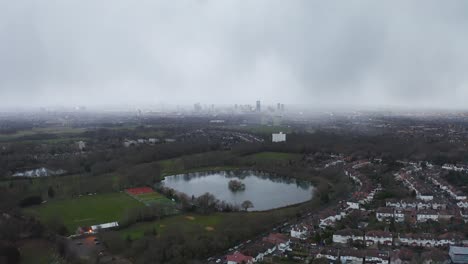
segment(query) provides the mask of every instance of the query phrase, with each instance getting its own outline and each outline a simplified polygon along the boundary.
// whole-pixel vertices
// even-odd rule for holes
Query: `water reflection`
[[[295,180],[290,178],[274,176],[265,172],[255,171],[235,170],[237,171],[204,172],[175,175],[166,177],[162,184],[165,186],[176,190],[185,193],[190,196],[199,196],[207,192],[212,193],[218,199],[233,204],[240,205],[244,200],[249,200],[253,203],[254,208],[248,210],[259,211],[273,209],[303,202],[311,199],[315,189],[309,182]],[[246,185],[245,191],[235,192],[231,191],[228,187],[229,181],[234,179],[238,180]]]

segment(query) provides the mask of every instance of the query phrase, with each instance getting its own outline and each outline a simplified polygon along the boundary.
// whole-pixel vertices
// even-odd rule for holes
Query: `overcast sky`
[[[175,104],[210,103],[253,103],[257,99],[272,103],[278,102],[330,106],[356,106],[457,107],[468,108],[468,1],[412,0],[365,1],[265,0],[163,0],[140,1],[122,0],[34,0],[0,0],[0,96],[2,106],[66,104],[98,105],[102,104],[171,103]]]

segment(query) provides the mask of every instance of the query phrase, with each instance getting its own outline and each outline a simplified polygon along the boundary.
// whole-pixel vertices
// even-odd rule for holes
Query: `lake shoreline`
[[[184,193],[190,197],[197,197],[206,193],[212,194],[219,200],[234,205],[240,205],[245,201],[252,201],[254,208],[249,208],[248,212],[275,210],[281,208],[298,205],[312,200],[315,196],[316,187],[310,182],[298,180],[291,178],[272,174],[267,172],[246,169],[242,170],[206,171],[171,175],[167,176],[161,181],[160,186],[173,189],[178,192]],[[233,191],[229,189],[229,182],[234,180],[239,181],[245,184],[245,190],[239,191]]]

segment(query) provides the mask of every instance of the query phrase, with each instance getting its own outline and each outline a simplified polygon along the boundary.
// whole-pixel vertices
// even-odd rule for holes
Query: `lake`
[[[248,211],[263,211],[300,203],[310,200],[313,196],[315,189],[310,183],[282,177],[272,176],[269,174],[256,171],[221,171],[217,172],[193,173],[168,176],[162,181],[163,186],[168,187],[191,196],[197,197],[207,192],[211,193],[218,199],[228,203],[240,205],[244,200],[250,200],[255,206]],[[245,184],[245,190],[239,191],[231,191],[228,186],[230,180],[238,180]]]

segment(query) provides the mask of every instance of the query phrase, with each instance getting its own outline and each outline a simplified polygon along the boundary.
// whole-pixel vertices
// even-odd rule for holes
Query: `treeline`
[[[103,147],[90,152],[85,155],[64,155],[52,156],[56,153],[66,152],[72,147],[70,142],[61,144],[35,144],[26,142],[10,144],[5,148],[0,148],[0,177],[8,175],[22,168],[28,168],[47,167],[53,169],[64,169],[71,174],[78,173],[90,173],[94,175],[112,172],[123,165],[127,166],[198,153],[219,150],[223,149],[221,142],[211,142],[207,140],[197,140],[193,142],[178,142],[153,146],[142,145],[129,148],[122,148],[123,135],[137,133],[135,132],[124,132],[117,130],[108,129],[88,132],[84,133],[94,140],[90,145],[96,145],[103,144]],[[350,134],[346,135],[318,132],[312,134],[306,133],[294,133],[288,134],[288,141],[284,143],[272,143],[268,141],[264,143],[236,144],[231,151],[234,156],[243,156],[263,151],[269,151],[299,153],[303,154],[320,152],[327,153],[342,153],[357,158],[372,158],[376,157],[396,159],[427,160],[437,164],[462,162],[468,158],[468,151],[460,144],[451,143],[443,139],[438,140],[423,138],[408,138],[391,135],[381,135],[375,136]],[[204,166],[210,166],[211,162],[201,158],[197,160],[186,160],[187,168],[194,167],[193,163],[200,163]],[[216,164],[228,164],[233,156],[231,156],[214,157]],[[50,157],[41,160],[41,153]],[[146,133],[152,133],[141,128]]]
[[[314,153],[318,152],[329,153],[342,153],[346,155],[352,156],[357,159],[362,158],[366,158],[371,159],[376,157],[396,159],[424,160],[431,161],[436,164],[453,163],[461,162],[468,159],[468,151],[462,144],[449,142],[449,140],[442,138],[438,140],[431,138],[414,138],[403,137],[396,135],[385,135],[339,134],[318,131],[314,133],[292,133],[287,135],[287,142],[283,143],[272,143],[268,141],[263,144],[239,145],[233,148],[233,152],[240,155],[246,155],[262,151],[286,152],[295,153]]]

